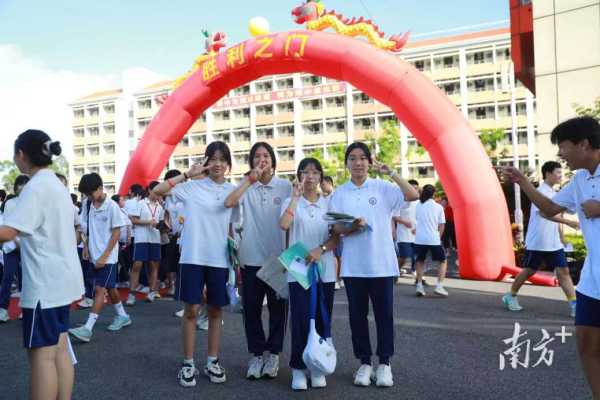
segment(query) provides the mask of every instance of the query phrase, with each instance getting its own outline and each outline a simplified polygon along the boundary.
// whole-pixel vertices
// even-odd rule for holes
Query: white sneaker
[[[8,322],[9,320],[9,315],[7,310],[3,308],[0,308],[0,322]]]
[[[344,280],[342,279],[340,279],[339,282],[341,288],[344,288],[345,287]]]
[[[517,296],[512,296],[511,293],[506,293],[502,298],[502,300],[505,305],[508,309],[508,310],[516,312],[518,311],[522,311],[523,309],[520,305],[518,301]]]
[[[296,369],[292,369],[292,381],[291,386],[292,390],[297,391],[304,391],[308,389],[307,378],[304,370]]]
[[[168,295],[172,297],[176,296],[175,295],[175,286],[173,285],[169,288],[168,293]]]
[[[159,290],[165,289],[167,286],[165,282],[161,281],[159,285]]]
[[[207,331],[209,327],[209,324],[208,317],[199,315],[197,318],[197,323],[196,321],[197,329],[200,330]]]
[[[212,383],[222,383],[226,382],[226,378],[225,369],[219,364],[219,360],[216,360],[205,366],[204,371],[205,374],[209,379]]]
[[[321,374],[316,374],[311,371],[310,374],[311,387],[314,388],[323,388],[327,386],[325,375]]]
[[[448,293],[443,286],[438,284],[433,292],[437,295],[444,297],[448,297]]]
[[[149,292],[147,296],[147,301],[152,303],[153,302],[154,302],[157,297],[158,299],[158,293],[155,291],[151,291],[153,292]]]
[[[21,292],[17,290],[18,291],[16,291],[12,293],[11,293],[10,297],[13,298],[20,298],[21,296]]]
[[[262,376],[272,379],[277,377],[279,368],[279,356],[274,354],[270,354],[265,363],[262,372]]]
[[[417,283],[416,288],[416,295],[417,297],[421,297],[426,296],[426,293],[424,287],[422,283]]]
[[[373,373],[372,365],[366,364],[362,364],[357,371],[354,376],[354,385],[361,386],[365,387],[370,385]]]
[[[389,387],[393,386],[393,378],[390,365],[384,364],[380,364],[377,369],[376,374],[376,386],[381,387]]]
[[[139,290],[140,293],[149,294],[150,292],[150,288],[148,286],[144,286],[141,290]]]
[[[78,306],[83,309],[90,308],[93,306],[93,300],[89,298],[85,297],[81,300],[81,301],[77,303]]]
[[[341,285],[340,287],[339,281],[336,281],[334,286],[334,290],[338,290],[341,289]]]
[[[184,310],[182,309],[183,310],[176,311],[174,314],[175,317],[182,318],[184,314]]]
[[[260,379],[262,375],[262,371],[264,364],[263,357],[261,356],[254,356],[249,362],[249,366],[246,377],[247,379],[254,380]]]
[[[134,294],[133,293],[129,293],[128,297],[125,304],[128,306],[134,306],[136,303],[136,298]]]
[[[200,374],[195,367],[188,364],[183,364],[178,374],[179,384],[183,387],[192,387],[196,386],[196,376]]]

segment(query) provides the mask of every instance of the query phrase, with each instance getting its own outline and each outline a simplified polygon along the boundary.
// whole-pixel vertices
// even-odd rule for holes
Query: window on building
[[[79,119],[84,118],[84,110],[82,109],[77,109],[73,110],[73,115],[75,119]]]
[[[277,151],[278,159],[281,161],[290,161],[294,160],[294,154],[295,154],[293,149],[280,149]]]
[[[360,93],[354,93],[353,95],[353,99],[354,103],[361,104],[365,104],[374,103],[374,100],[366,94],[362,92],[358,92]]]
[[[87,128],[87,132],[89,136],[99,136],[99,130],[98,126],[92,126]]]
[[[75,157],[83,157],[84,155],[84,147],[82,146],[77,146],[79,147],[74,147],[74,153]]]
[[[273,89],[273,83],[270,81],[261,81],[255,83],[255,87],[256,93],[262,93],[271,92]]]
[[[190,141],[189,136],[186,134],[181,140],[179,144],[181,146],[185,147],[189,147]]]
[[[74,167],[73,171],[75,176],[79,177],[83,175],[84,173],[84,168],[82,167]]]
[[[225,111],[215,112],[213,114],[214,120],[217,121],[226,121],[230,120],[230,111],[228,110],[223,110]]]
[[[245,85],[234,89],[235,90],[233,92],[234,96],[238,96],[247,95],[250,93],[250,87],[249,85]]]
[[[335,108],[344,107],[346,103],[345,101],[345,97],[343,96],[336,96],[334,97],[330,97],[326,98],[326,104],[327,108]]]
[[[230,139],[230,133],[227,131],[228,132],[222,131],[218,132],[213,133],[213,137],[215,141],[222,141],[226,143],[229,143]]]
[[[104,104],[103,107],[104,113],[108,115],[111,115],[115,113],[115,108],[114,104],[110,103],[112,104]]]
[[[113,143],[103,144],[103,150],[105,154],[111,155],[115,154],[115,144]]]
[[[277,106],[277,111],[280,113],[291,113],[294,111],[294,107],[293,102],[284,102],[282,103],[278,103]]]
[[[273,139],[274,135],[274,129],[272,128],[257,128],[256,131],[257,135],[257,139],[260,140]]]
[[[237,109],[233,110],[235,120],[236,119],[250,118],[250,109],[248,108],[240,108],[242,109]]]
[[[308,124],[304,124],[303,127],[304,134],[311,135],[319,135],[323,133],[323,128],[322,123],[310,123]]]
[[[91,165],[86,169],[88,169],[88,173],[95,173],[99,174],[100,172],[99,166],[97,165]]]
[[[414,62],[414,67],[420,71],[424,71],[425,67],[425,63],[424,60],[418,60]]]
[[[237,131],[234,131],[234,137],[236,142],[249,142],[250,140],[251,135],[249,130],[241,130]]]
[[[276,82],[276,86],[278,90],[290,89],[293,88],[293,78],[289,77],[291,78],[278,79]]]
[[[458,62],[457,57],[453,56],[444,56],[442,62],[443,60],[443,64],[444,68],[452,68],[456,67]]]
[[[107,125],[103,125],[104,132],[105,134],[110,135],[115,133],[115,128],[114,124],[105,124]]]
[[[266,104],[268,105],[264,105],[256,106],[256,111],[257,115],[273,115],[273,105],[271,104]]]
[[[374,130],[374,118],[359,118],[354,120],[354,123],[355,129],[360,130]]]
[[[294,126],[292,125],[286,125],[282,126],[278,126],[277,128],[279,137],[293,137],[294,135]]]
[[[76,138],[80,138],[84,137],[84,129],[82,128],[75,128],[74,130],[73,128],[73,133]]]
[[[115,164],[113,163],[109,163],[111,164],[105,164],[103,167],[103,173],[109,175],[114,175],[115,171]]]
[[[138,120],[138,127],[139,131],[144,131],[149,124],[150,123],[150,119],[147,119],[143,120]]]
[[[346,130],[346,121],[344,120],[341,120],[337,121],[327,121],[326,123],[326,127],[327,133],[338,133],[345,132]]]
[[[302,106],[304,110],[321,110],[322,108],[322,104],[321,99],[309,99],[311,100],[306,100],[302,101]]]
[[[99,146],[97,145],[91,145],[87,147],[87,152],[89,156],[98,156],[99,154]]]
[[[190,167],[190,162],[189,158],[185,157],[186,158],[175,158],[174,160],[175,168],[178,169],[186,169]]]
[[[310,87],[320,85],[322,81],[322,78],[318,76],[311,75],[309,76],[304,76],[302,77],[302,81],[303,87]]]
[[[93,106],[95,107],[89,107],[87,108],[87,112],[89,117],[97,117],[99,114],[99,110],[98,106]]]
[[[207,138],[205,134],[200,134],[202,135],[192,135],[191,138],[191,142],[192,146],[195,146],[206,145],[207,141]]]
[[[249,161],[249,153],[245,152],[241,153],[234,153],[234,163],[239,166],[243,166],[248,165]]]
[[[152,104],[151,99],[147,98],[148,99],[142,99],[138,100],[137,105],[138,103],[138,109],[143,110],[150,110],[152,106]]]

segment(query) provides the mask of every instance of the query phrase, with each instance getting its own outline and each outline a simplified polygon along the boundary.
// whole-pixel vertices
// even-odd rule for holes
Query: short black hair
[[[151,181],[148,185],[146,190],[148,194],[160,183],[157,181]]]
[[[430,199],[434,197],[435,192],[435,188],[433,185],[427,184],[422,189],[420,196],[420,202],[423,203]]]
[[[76,205],[78,201],[78,198],[77,194],[73,193],[70,194],[71,198],[71,199],[74,205]]]
[[[419,186],[419,185],[418,181],[414,179],[410,179],[409,181],[408,179],[408,183],[415,186]]]
[[[16,178],[13,185],[13,193],[15,193],[16,194],[18,186],[19,187],[21,187],[27,184],[30,179],[27,175],[20,175],[16,177]]]
[[[253,160],[258,149],[261,147],[265,148],[270,155],[272,161],[271,162],[271,166],[273,171],[277,170],[276,169],[276,159],[274,150],[273,150],[272,146],[265,142],[256,142],[252,147],[250,151],[249,158],[249,166],[251,170],[254,169]]]
[[[137,183],[130,185],[129,193],[132,194],[137,197],[143,197],[144,193],[144,189],[143,186]]]
[[[206,149],[205,152],[206,161],[205,166],[209,163],[210,159],[214,156],[217,151],[220,151],[222,154],[229,167],[231,168],[232,164],[231,154],[229,148],[225,142],[221,141],[214,141],[209,144]]]
[[[164,176],[164,180],[167,180],[180,175],[183,173],[177,169],[171,169],[166,172]]]
[[[63,180],[63,181],[67,182],[67,180],[66,176],[60,173],[56,172],[55,171],[55,175],[59,180]]]
[[[103,183],[102,179],[98,173],[92,172],[93,173],[86,174],[81,177],[78,187],[78,191],[88,196],[89,196],[99,188],[103,187]]]
[[[22,151],[28,158],[30,163],[38,167],[45,167],[52,164],[52,156],[55,155],[57,156],[61,154],[62,150],[59,141],[52,141],[50,137],[44,132],[40,130],[29,129],[20,134],[14,142],[14,152]]]
[[[118,194],[113,194],[115,195],[111,196],[111,201],[112,199],[115,203],[119,204],[119,203],[121,196]]]
[[[6,197],[2,203],[0,207],[0,212],[4,213],[5,205],[8,201],[16,197],[16,195],[14,194],[10,194],[6,196]]]
[[[7,195],[7,192],[5,190],[1,189],[0,190],[0,202],[3,202],[5,199]]]
[[[325,181],[329,183],[333,186],[334,184],[333,178],[330,176],[323,176],[322,179],[322,181]]]
[[[357,148],[362,150],[367,158],[369,162],[369,164],[372,164],[372,161],[371,152],[368,146],[364,142],[356,141],[358,142],[354,142],[348,146],[345,152],[344,164],[346,165],[350,154],[353,150],[357,149]]]
[[[547,173],[553,173],[555,169],[561,169],[562,165],[559,163],[555,161],[548,161],[543,164],[541,169],[542,173],[542,179],[545,179]]]
[[[570,141],[575,144],[587,139],[590,145],[594,149],[600,149],[600,124],[597,119],[589,116],[582,116],[569,119],[561,123],[554,128],[551,133],[551,142],[554,144],[559,144],[564,141]]]
[[[320,175],[320,182],[324,181],[323,180],[323,170],[321,164],[316,158],[308,157],[301,160],[298,166],[296,176],[299,182],[301,179],[301,174],[302,172],[307,166],[312,164],[319,171]]]

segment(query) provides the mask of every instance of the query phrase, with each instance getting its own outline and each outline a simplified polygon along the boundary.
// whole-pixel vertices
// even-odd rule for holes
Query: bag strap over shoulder
[[[310,267],[311,271],[312,283],[310,289],[310,319],[316,320],[317,308],[317,298],[319,297],[319,302],[320,316],[323,327],[323,337],[327,339],[331,337],[331,322],[325,301],[325,295],[323,285],[320,278],[318,265],[312,262]],[[318,295],[320,291],[320,296]]]

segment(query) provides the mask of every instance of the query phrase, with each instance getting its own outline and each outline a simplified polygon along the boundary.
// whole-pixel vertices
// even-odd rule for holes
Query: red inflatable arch
[[[460,256],[460,273],[463,278],[489,280],[497,280],[502,274],[502,266],[515,265],[509,216],[504,196],[490,161],[472,128],[452,102],[425,76],[400,58],[360,40],[332,33],[299,30],[259,36],[222,51],[209,60],[177,89],[170,95],[150,124],[130,161],[121,184],[120,192],[125,194],[132,183],[145,184],[159,176],[176,146],[197,118],[209,107],[231,90],[265,75],[304,72],[348,82],[393,110],[399,119],[428,151],[453,206],[457,230],[457,239]]]

